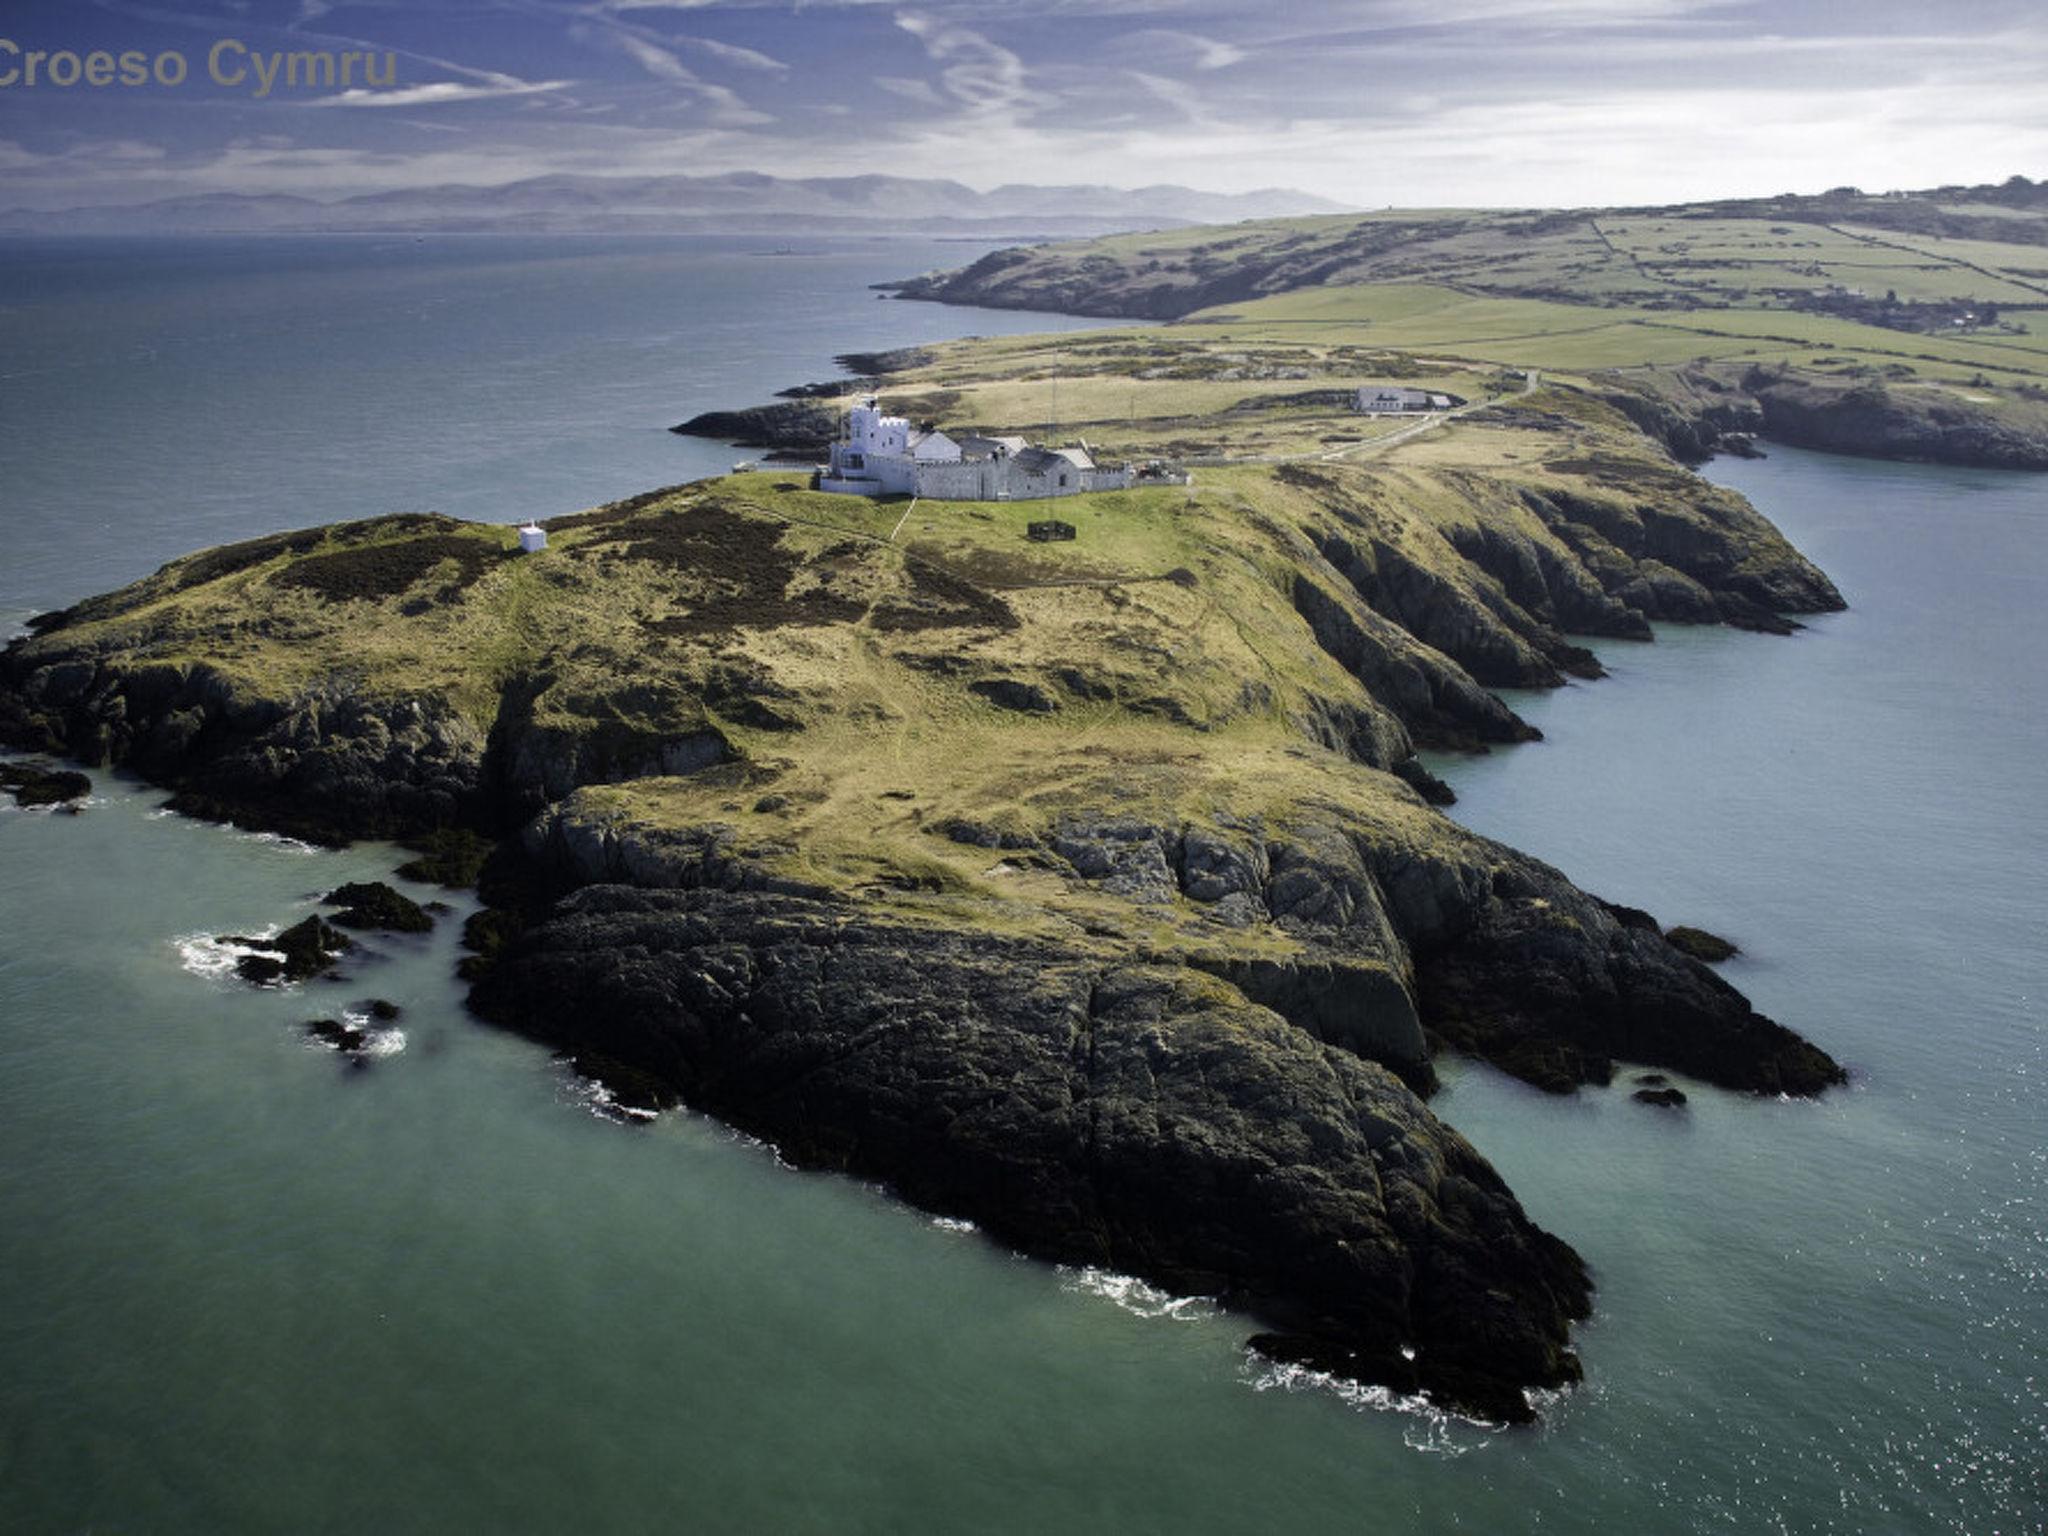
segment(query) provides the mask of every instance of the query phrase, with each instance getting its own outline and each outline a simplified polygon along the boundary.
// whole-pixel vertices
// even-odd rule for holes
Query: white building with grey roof
[[[1448,409],[1455,403],[1451,396],[1419,389],[1386,385],[1364,385],[1357,390],[1355,409],[1368,414],[1396,413]]]
[[[1133,478],[1129,467],[1099,467],[1085,446],[1055,449],[1034,445],[1022,437],[918,431],[903,417],[884,414],[875,397],[869,397],[849,411],[844,432],[830,447],[828,464],[818,477],[820,491],[875,496],[906,494],[948,500],[1041,499],[1128,488]]]

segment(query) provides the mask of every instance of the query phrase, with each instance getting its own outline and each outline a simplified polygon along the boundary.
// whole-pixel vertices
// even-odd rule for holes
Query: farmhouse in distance
[[[1396,386],[1370,384],[1359,387],[1356,395],[1355,410],[1369,414],[1387,414],[1447,409],[1460,402],[1454,397],[1443,393]]]

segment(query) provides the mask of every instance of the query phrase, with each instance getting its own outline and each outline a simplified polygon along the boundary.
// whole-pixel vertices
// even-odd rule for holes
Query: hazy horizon
[[[1608,206],[1817,191],[1847,183],[1873,190],[1992,181],[2048,169],[2048,21],[2031,5],[1996,0],[1932,20],[1921,7],[1737,0],[1306,0],[1283,9],[1199,0],[875,3],[871,0],[397,0],[18,0],[1,26],[0,206],[51,210],[210,193],[289,194],[320,200],[448,184],[490,186],[551,174],[626,176],[757,171],[788,178],[882,174],[954,180],[980,190],[1011,184],[1175,185],[1215,194],[1286,188],[1360,207]],[[30,52],[182,57],[184,80],[61,84],[18,78]],[[279,77],[259,94],[261,64],[293,52],[372,60],[371,82]]]

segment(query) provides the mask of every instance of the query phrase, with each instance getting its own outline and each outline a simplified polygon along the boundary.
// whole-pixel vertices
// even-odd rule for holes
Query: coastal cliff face
[[[1662,442],[1681,460],[1692,464],[1753,437],[1854,456],[2018,470],[2048,470],[2048,417],[2033,400],[2008,401],[1965,387],[1854,378],[1833,378],[1789,368],[1701,364],[1679,369],[1629,369],[1605,376],[1606,398]]]
[[[1529,1221],[1490,1165],[1385,1069],[1297,1028],[1197,969],[1112,959],[1041,939],[851,914],[830,904],[782,896],[595,886],[571,896],[477,992],[483,1012],[557,1044],[621,1057],[803,1164],[887,1179],[909,1201],[978,1222],[994,1239],[1040,1256],[1142,1273],[1180,1293],[1216,1296],[1272,1329],[1257,1347],[1504,1419],[1528,1417],[1520,1388],[1578,1379],[1567,1330],[1588,1308],[1590,1286],[1577,1255]]]
[[[1029,504],[869,504],[760,474],[654,493],[549,524],[550,549],[522,558],[505,530],[411,517],[312,530],[194,555],[127,589],[45,617],[0,655],[0,741],[144,772],[194,811],[336,840],[471,827],[501,839],[471,964],[476,1007],[646,1103],[689,1102],[775,1141],[793,1161],[872,1177],[1035,1255],[1111,1266],[1239,1305],[1263,1327],[1259,1348],[1500,1420],[1528,1418],[1526,1390],[1576,1379],[1569,1327],[1589,1305],[1585,1266],[1527,1218],[1492,1168],[1426,1106],[1438,1050],[1472,1052],[1553,1092],[1608,1079],[1619,1060],[1668,1067],[1741,1091],[1815,1094],[1841,1069],[1664,939],[1655,922],[1441,816],[1417,743],[1481,748],[1534,734],[1488,688],[1553,685],[1600,670],[1566,632],[1648,639],[1651,618],[1781,625],[1780,613],[1840,606],[1832,587],[1741,500],[1704,486],[1590,396],[1543,393],[1460,438],[1472,455],[1219,466],[1196,484],[1073,499],[1074,544],[1028,544]]]

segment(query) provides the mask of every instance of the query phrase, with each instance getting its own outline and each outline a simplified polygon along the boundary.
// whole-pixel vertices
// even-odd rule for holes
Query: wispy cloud
[[[1173,108],[1190,123],[1210,123],[1214,120],[1200,92],[1183,82],[1144,71],[1130,70],[1126,74],[1153,97]]]
[[[1179,62],[1184,60],[1200,71],[1218,70],[1243,62],[1248,55],[1245,48],[1235,43],[1197,33],[1165,29],[1147,29],[1127,34],[1116,40],[1117,51],[1147,59]]]
[[[595,35],[624,53],[651,77],[680,88],[685,96],[702,107],[708,120],[722,127],[741,128],[766,126],[776,120],[773,114],[755,108],[730,87],[706,80],[684,62],[664,38],[638,25],[607,17],[594,21]],[[775,67],[778,62],[763,54],[735,46],[732,50],[758,62],[751,67]]]
[[[621,31],[614,34],[619,47],[652,76],[676,84],[693,86],[701,83],[698,77],[671,51],[632,32]]]
[[[369,107],[384,108],[428,106],[459,102],[472,102],[561,91],[571,87],[575,82],[565,80],[530,82],[499,76],[495,82],[474,84],[446,81],[386,89],[353,88],[305,103],[314,107]]]
[[[947,100],[929,81],[911,77],[877,76],[871,80],[874,85],[898,97],[932,107],[943,108],[947,105]]]
[[[675,41],[704,52],[724,63],[745,69],[785,75],[791,67],[788,63],[752,48],[703,37],[679,37]]]
[[[1030,88],[1025,62],[1017,53],[975,30],[926,11],[896,12],[895,25],[920,41],[930,59],[940,66],[939,87],[973,118],[1005,118],[1027,113],[1050,103],[1050,98]]]

